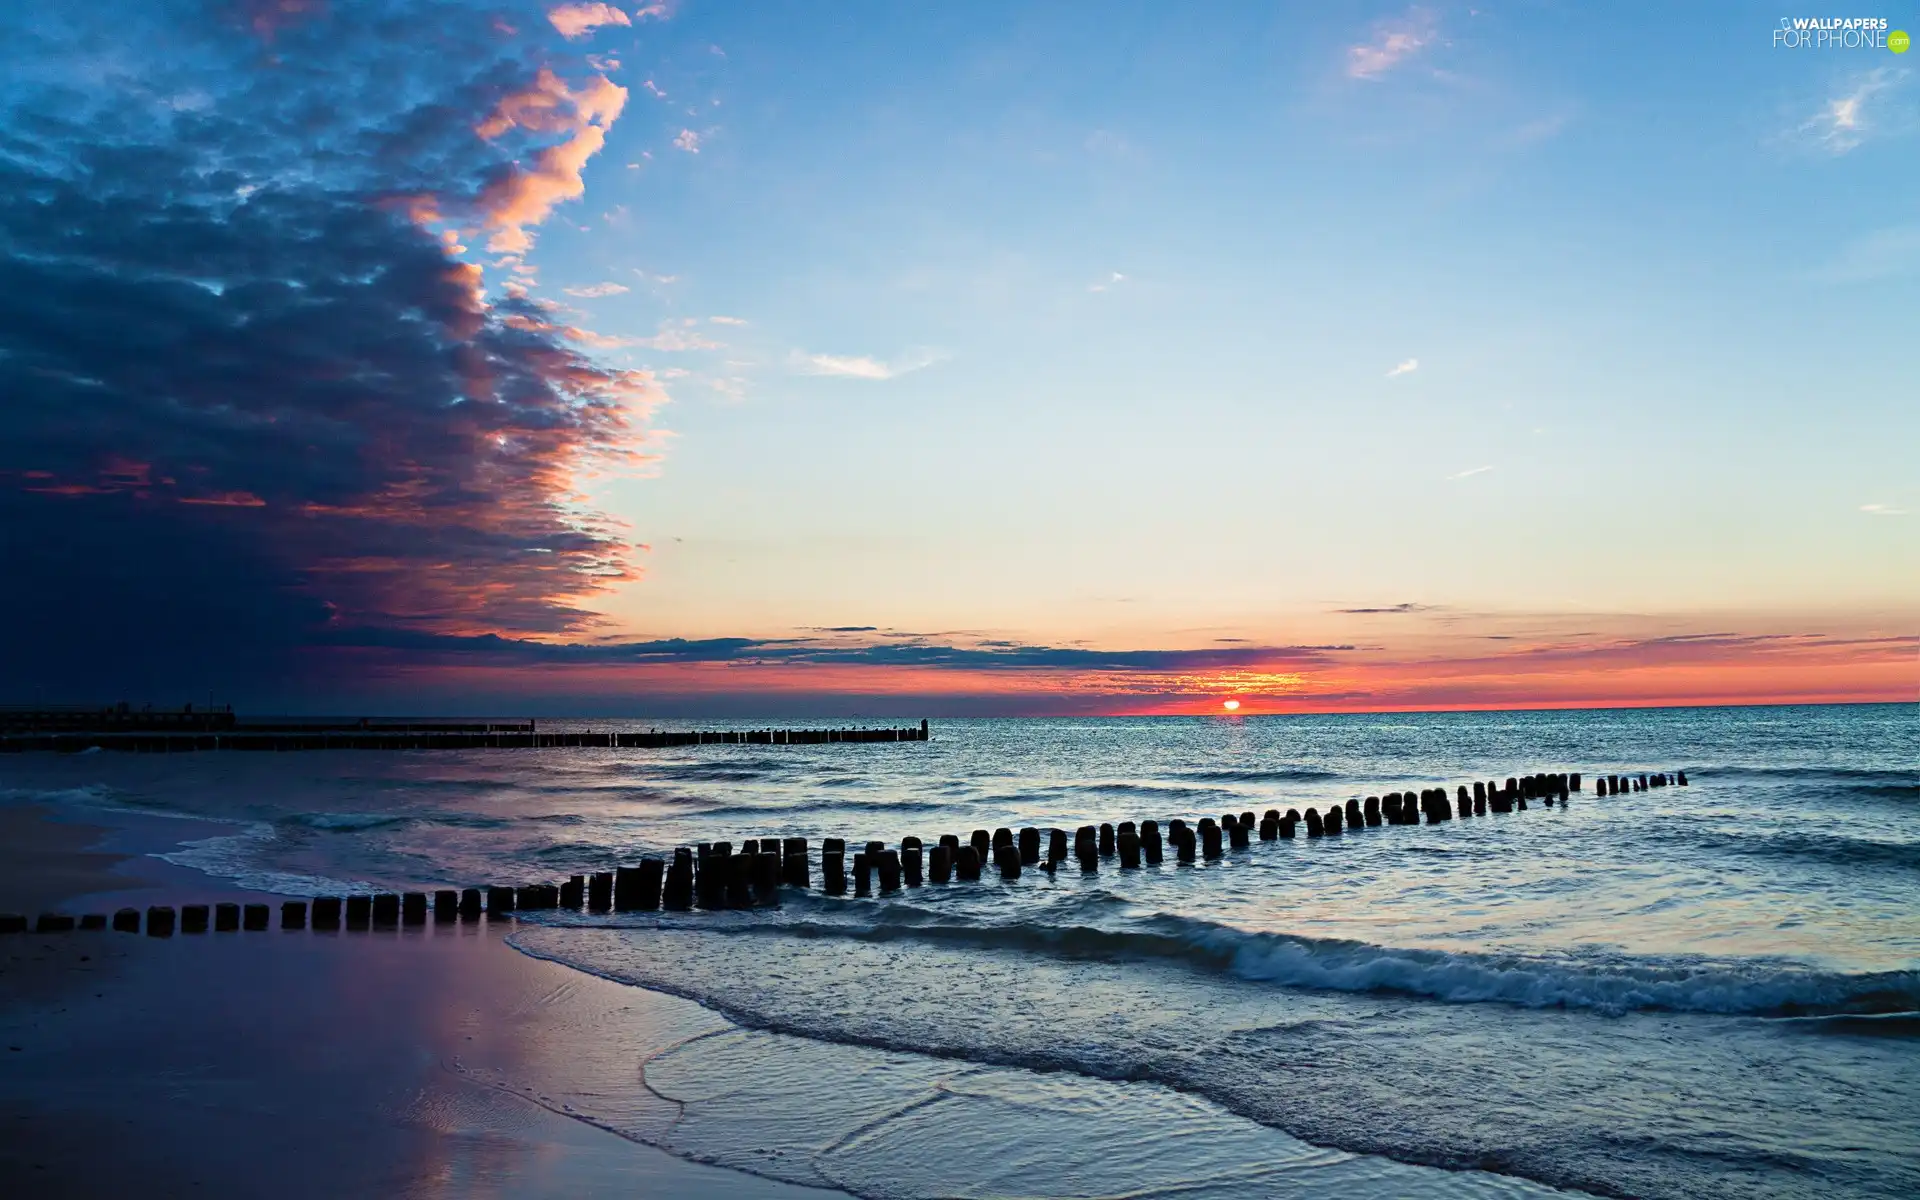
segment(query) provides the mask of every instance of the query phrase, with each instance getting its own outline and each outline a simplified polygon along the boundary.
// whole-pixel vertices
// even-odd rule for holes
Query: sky
[[[1920,57],[1889,48],[1920,8],[1861,9],[1866,34],[1784,37],[1780,14],[1748,5],[467,3],[456,0],[97,0],[0,12],[0,699],[18,703],[230,701],[248,711],[864,716],[1331,711],[1920,700]]]

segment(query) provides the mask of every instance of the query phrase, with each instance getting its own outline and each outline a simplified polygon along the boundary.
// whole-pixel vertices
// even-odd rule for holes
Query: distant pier
[[[206,751],[425,750],[597,748],[650,749],[703,745],[817,745],[843,743],[924,742],[930,738],[929,724],[923,718],[916,727],[853,727],[808,729],[593,731],[540,731],[534,721],[464,723],[360,720],[355,722],[241,722],[230,709],[133,710],[123,705],[104,709],[66,708],[0,709],[0,753],[48,752],[75,753],[93,749],[138,753],[173,753]]]

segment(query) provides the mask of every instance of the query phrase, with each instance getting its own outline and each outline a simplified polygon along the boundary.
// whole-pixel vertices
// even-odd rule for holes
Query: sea
[[[1438,714],[935,720],[926,743],[608,749],[26,756],[0,762],[0,799],[211,819],[231,829],[169,848],[162,857],[237,885],[295,895],[553,881],[700,842],[773,836],[887,841],[986,830],[1261,813],[1544,771],[1580,771],[1584,790],[1526,811],[1253,843],[1213,861],[1120,870],[1116,861],[854,898],[784,888],[779,907],[722,913],[529,914],[509,939],[520,952],[701,1005],[726,1020],[636,1065],[632,1087],[677,1102],[670,1121],[611,1091],[569,1098],[568,1114],[694,1159],[867,1197],[1423,1196],[1920,1197],[1920,711],[1914,704]],[[794,719],[750,722],[656,720],[541,722],[542,729],[821,727]],[[1685,770],[1689,785],[1597,796],[1596,775]]]

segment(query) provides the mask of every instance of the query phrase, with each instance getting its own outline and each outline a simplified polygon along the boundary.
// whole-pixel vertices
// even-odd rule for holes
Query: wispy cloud
[[[1399,17],[1386,19],[1375,23],[1370,41],[1349,47],[1347,73],[1350,78],[1371,80],[1380,78],[1433,43],[1438,34],[1438,20],[1431,11],[1413,6]]]
[[[707,318],[711,323],[729,326],[745,326],[749,324],[747,320],[731,316],[717,315]]]
[[[1448,481],[1464,479],[1494,470],[1492,464],[1461,471],[1447,476]]]
[[[587,286],[563,288],[565,294],[579,298],[598,298],[627,293],[630,289],[624,285],[612,282],[603,282]]]
[[[590,34],[596,28],[609,25],[628,26],[632,23],[625,12],[608,3],[570,3],[557,6],[547,13],[549,21],[565,38],[574,39]]]
[[[947,355],[936,350],[916,349],[892,360],[883,361],[869,356],[849,356],[795,352],[794,365],[802,374],[874,380],[887,380],[922,369],[944,359]]]
[[[1906,71],[1883,67],[1853,75],[1842,93],[1825,101],[1820,111],[1799,126],[1801,136],[1827,152],[1836,155],[1844,154],[1856,148],[1877,131],[1879,102],[1875,98],[1899,85],[1906,77]]]
[[[1408,358],[1395,366],[1385,373],[1385,378],[1393,378],[1415,372],[1419,369],[1419,361],[1415,358]]]
[[[654,337],[639,340],[636,344],[667,352],[705,351],[723,349],[725,345],[705,337],[694,329],[695,322],[689,319],[674,323],[663,323]]]
[[[1847,240],[1831,262],[1813,272],[1814,279],[1827,283],[1856,283],[1908,274],[1920,270],[1920,225],[1903,225],[1871,231]]]
[[[1567,114],[1554,114],[1530,120],[1517,127],[1500,140],[1499,144],[1508,148],[1518,149],[1550,140],[1563,131],[1569,122]]]
[[[1877,516],[1895,516],[1908,515],[1908,510],[1893,505],[1877,503],[1871,503],[1860,506],[1861,512]]]
[[[677,9],[677,0],[657,0],[636,10],[634,16],[639,21],[655,20],[664,21],[670,19]]]
[[[1094,293],[1105,292],[1114,288],[1127,281],[1127,276],[1122,273],[1115,271],[1109,273],[1109,277],[1105,280],[1090,284],[1087,290]]]
[[[1438,606],[1407,602],[1383,607],[1362,607],[1338,609],[1333,611],[1343,614],[1406,614],[1430,611]]]
[[[687,153],[696,154],[700,152],[701,135],[695,131],[683,128],[673,140],[673,146]]]

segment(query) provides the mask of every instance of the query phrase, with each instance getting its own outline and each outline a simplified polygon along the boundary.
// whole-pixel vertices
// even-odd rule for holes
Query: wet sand
[[[749,1199],[841,1196],[689,1162],[566,1116],[566,1091],[617,1092],[671,1122],[676,1108],[640,1084],[642,1062],[652,1052],[726,1022],[689,1004],[520,955],[502,941],[509,927],[480,924],[360,935],[288,932],[208,934],[160,939],[111,932],[0,936],[0,1195],[21,1196],[552,1197],[620,1193]],[[16,808],[0,809],[11,910],[103,911],[157,900],[251,898],[175,867],[93,849],[103,831]]]

